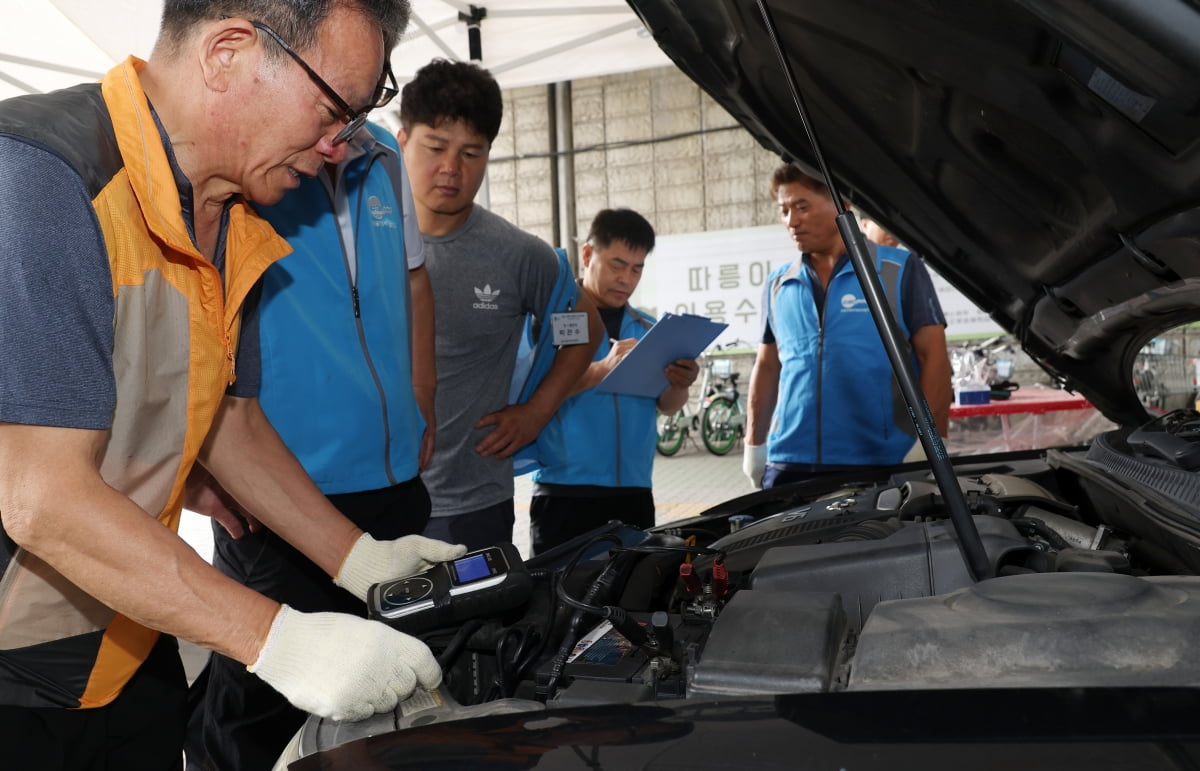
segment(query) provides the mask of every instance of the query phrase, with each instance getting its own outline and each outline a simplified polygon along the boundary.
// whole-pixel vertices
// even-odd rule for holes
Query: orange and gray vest
[[[195,248],[183,218],[180,197],[162,140],[138,78],[144,63],[132,57],[108,73],[103,82],[8,102],[0,119],[0,132],[25,137],[63,157],[88,187],[110,263],[115,313],[113,321],[116,405],[99,469],[103,479],[172,531],[178,528],[186,479],[228,385],[232,383],[241,303],[267,267],[291,249],[242,201],[231,205],[226,239],[224,287],[219,271]],[[148,654],[159,634],[106,607],[34,555],[18,547],[0,579],[0,703],[48,707],[96,707],[111,703]]]

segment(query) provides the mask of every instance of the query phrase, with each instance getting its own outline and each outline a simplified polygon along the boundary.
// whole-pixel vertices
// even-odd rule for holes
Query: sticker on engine
[[[567,659],[567,663],[572,663],[602,637],[607,632],[613,628],[611,622],[607,621],[603,621],[589,632],[580,638],[573,648],[571,653]]]
[[[607,621],[603,621],[583,637],[576,644],[567,660],[570,664],[578,660],[583,663],[601,665],[616,665],[633,649],[633,645]]]
[[[402,716],[407,717],[418,712],[442,706],[442,701],[439,695],[436,691],[429,691],[422,688],[416,688],[410,697],[402,702],[398,705]]]

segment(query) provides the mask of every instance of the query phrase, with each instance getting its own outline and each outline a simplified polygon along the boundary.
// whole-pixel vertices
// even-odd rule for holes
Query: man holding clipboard
[[[562,459],[533,473],[533,496],[530,507],[532,553],[537,554],[615,518],[637,527],[649,527],[655,524],[655,509],[651,489],[651,475],[655,452],[657,410],[669,415],[681,409],[700,368],[692,358],[680,358],[643,374],[641,394],[602,390],[596,387],[622,361],[655,324],[655,318],[627,304],[640,280],[647,255],[654,248],[655,235],[651,224],[631,209],[604,209],[595,216],[581,254],[580,287],[597,307],[607,331],[589,367],[543,431],[560,431],[567,453]]]

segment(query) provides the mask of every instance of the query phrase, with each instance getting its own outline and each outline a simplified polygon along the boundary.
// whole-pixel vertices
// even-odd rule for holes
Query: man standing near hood
[[[430,499],[419,474],[433,450],[434,367],[432,298],[408,182],[393,136],[369,121],[348,143],[345,161],[327,166],[276,205],[257,208],[295,252],[267,270],[258,307],[262,376],[259,400],[269,421],[331,503],[357,526],[380,541],[421,533],[430,514]],[[307,716],[235,661],[214,653],[192,690],[203,701],[190,723],[188,766],[269,770]],[[330,582],[319,567],[272,532],[258,526],[251,513],[227,508],[219,491],[211,489],[189,501],[187,508],[213,516],[214,566],[238,582],[301,611],[336,611],[365,616],[366,605]]]
[[[747,435],[743,468],[754,487],[769,488],[827,473],[901,463],[916,442],[915,429],[892,373],[891,366],[836,223],[837,209],[827,186],[789,163],[775,170],[770,187],[783,223],[802,254],[770,275],[763,295],[764,331],[750,380]],[[945,342],[945,320],[931,281],[921,261],[906,251],[870,243],[869,250],[889,301],[912,347],[922,389],[940,434],[946,435],[952,394],[950,365]]]
[[[256,356],[238,343],[255,341],[250,298],[264,270],[289,249],[247,204],[271,205],[326,164],[342,161],[346,140],[387,93],[385,41],[397,40],[407,21],[407,3],[386,0],[210,2],[167,0],[159,39],[147,63],[131,58],[95,84],[0,102],[0,459],[0,741],[13,768],[177,768],[181,757],[186,682],[174,637],[182,637],[236,660],[304,710],[339,719],[357,719],[391,707],[417,687],[434,688],[441,678],[436,661],[423,643],[377,623],[344,614],[299,612],[238,584],[208,565],[176,533],[189,472],[197,461],[246,509],[361,600],[371,584],[459,555],[461,547],[415,538],[374,541],[329,504],[270,426],[257,402]]]
[[[558,346],[548,373],[526,403],[509,405],[510,385],[527,315],[534,314],[547,329],[557,322],[545,312],[560,276],[559,259],[550,245],[474,203],[486,172],[490,150],[501,124],[503,103],[499,86],[490,73],[472,63],[435,60],[420,69],[402,92],[399,141],[411,181],[435,304],[436,319],[438,444],[425,477],[434,506],[425,534],[477,548],[511,540],[514,520],[513,454],[534,440],[587,366],[603,331],[591,301],[582,295],[574,311],[587,312],[587,342]]]
[[[647,219],[631,209],[603,209],[594,217],[581,256],[580,287],[598,309],[606,330],[593,360],[546,430],[560,433],[560,443],[569,450],[561,459],[533,473],[534,490],[530,506],[531,551],[538,554],[616,518],[634,527],[649,528],[655,524],[655,507],[651,485],[657,438],[657,413],[672,414],[682,407],[699,370],[696,361],[684,358],[670,363],[662,371],[669,385],[655,398],[595,391],[595,386],[616,367],[656,322],[652,316],[631,306],[628,300],[639,284],[648,254],[654,249],[655,233]]]

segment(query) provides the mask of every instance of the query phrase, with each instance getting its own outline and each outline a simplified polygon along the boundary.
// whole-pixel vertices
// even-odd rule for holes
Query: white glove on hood
[[[419,686],[431,690],[441,682],[441,671],[436,659],[424,643],[378,622],[339,613],[303,613],[283,605],[274,620],[257,660],[247,668],[282,694],[297,708],[323,717],[341,721],[362,720],[374,714],[391,710]]]

